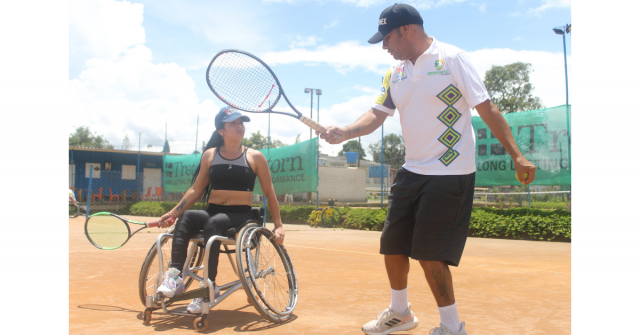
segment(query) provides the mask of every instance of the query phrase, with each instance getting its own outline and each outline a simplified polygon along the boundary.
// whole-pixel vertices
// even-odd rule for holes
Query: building
[[[88,192],[89,177],[92,176],[92,194],[97,195],[102,187],[102,196],[96,196],[96,200],[115,202],[133,201],[135,199],[141,199],[143,194],[155,195],[155,189],[162,186],[162,173],[163,153],[144,151],[140,151],[90,148],[86,147],[69,146],[69,187],[74,186],[76,190],[76,196],[79,201],[86,201]],[[90,169],[93,164],[93,171]]]

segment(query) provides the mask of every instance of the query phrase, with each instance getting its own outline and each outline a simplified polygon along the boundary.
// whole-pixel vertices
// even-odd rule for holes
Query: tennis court
[[[213,309],[209,317],[209,326],[205,333],[226,334],[241,332],[265,334],[362,334],[359,327],[374,318],[391,300],[382,256],[378,254],[380,232],[349,230],[337,230],[285,224],[286,234],[285,244],[292,259],[298,277],[299,299],[291,322],[278,325],[265,321],[252,306],[247,304],[244,291],[240,290]],[[565,243],[469,238],[459,268],[451,267],[459,312],[469,334],[571,334],[571,243]],[[149,327],[142,324],[143,307],[138,296],[138,277],[143,260],[160,230],[154,229],[136,234],[123,248],[110,251],[97,250],[87,240],[83,232],[84,217],[69,219],[69,329],[71,334],[146,334],[169,331],[173,334],[194,333],[192,317],[175,316],[155,311]],[[418,263],[412,260],[409,283],[409,300],[421,326],[413,331],[397,334],[427,334],[432,327],[438,326],[439,317],[435,302]],[[221,255],[218,282],[225,283],[235,279],[227,258]],[[147,221],[151,218],[129,217],[135,220]]]

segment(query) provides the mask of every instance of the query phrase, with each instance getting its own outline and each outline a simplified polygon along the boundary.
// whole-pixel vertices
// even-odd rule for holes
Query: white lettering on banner
[[[386,18],[382,18],[384,19],[379,19],[379,25],[385,25],[386,23]]]

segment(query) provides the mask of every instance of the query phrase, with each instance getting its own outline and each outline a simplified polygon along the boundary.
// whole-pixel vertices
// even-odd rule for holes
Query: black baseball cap
[[[402,26],[410,24],[416,24],[423,25],[423,21],[418,11],[413,7],[407,4],[397,4],[397,3],[382,11],[382,12],[379,18],[378,27],[378,32],[373,37],[368,40],[368,43],[372,44],[376,44],[382,41],[386,35],[396,28]]]
[[[228,106],[221,108],[215,119],[215,125],[216,129],[221,129],[224,127],[224,123],[233,121],[241,117],[244,122],[249,122],[250,118],[241,114],[241,113],[234,109]]]

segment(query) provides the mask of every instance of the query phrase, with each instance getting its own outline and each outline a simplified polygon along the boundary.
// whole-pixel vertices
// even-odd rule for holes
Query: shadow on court
[[[376,317],[391,301],[382,255],[378,255],[380,232],[346,230],[340,231],[296,225],[285,225],[286,233],[285,245],[292,259],[298,279],[299,299],[292,321],[282,324],[273,324],[263,319],[253,306],[247,304],[244,290],[237,291],[213,309],[208,318],[208,334],[254,333],[267,334],[362,334],[360,326]],[[469,238],[459,267],[451,268],[459,312],[469,334],[571,334],[571,243],[503,240]],[[71,334],[149,334],[164,332],[194,334],[193,317],[168,315],[161,310],[154,311],[150,325],[145,326],[142,321],[144,307],[138,295],[138,278],[143,261],[160,230],[154,229],[137,234],[122,248],[108,251],[95,249],[86,239],[83,232],[84,217],[69,219],[69,329]],[[412,260],[409,278],[409,300],[420,324],[411,334],[426,334],[439,323],[438,311],[419,264]],[[217,283],[225,283],[236,280],[227,257],[221,254]]]

